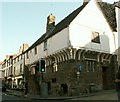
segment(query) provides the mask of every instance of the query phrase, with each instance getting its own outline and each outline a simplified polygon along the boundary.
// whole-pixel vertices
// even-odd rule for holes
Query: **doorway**
[[[51,86],[50,82],[47,82],[48,88],[48,93],[50,96],[51,92]]]
[[[67,84],[61,84],[62,93],[65,94],[67,94],[68,90],[68,88]]]
[[[109,67],[104,67],[103,65],[102,70],[102,74],[103,86],[104,91],[105,90],[109,89],[108,84],[108,76],[107,78],[108,74],[107,72],[108,68]]]

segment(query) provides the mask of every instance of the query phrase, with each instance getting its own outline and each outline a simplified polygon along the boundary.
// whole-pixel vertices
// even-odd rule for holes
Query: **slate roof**
[[[114,5],[106,2],[98,2],[99,7],[100,7],[102,12],[103,12],[104,15],[112,30],[112,31],[116,31],[117,26],[116,22],[116,18],[115,7]]]
[[[70,14],[64,19],[57,24],[53,30],[52,28],[52,31],[46,33],[41,36],[33,45],[28,48],[29,49],[24,52],[24,53],[30,50],[36,46],[44,41],[50,37],[54,35],[58,32],[67,27],[72,21],[80,12],[81,10],[82,12],[82,9],[88,4],[86,3],[84,4],[80,7],[78,8]]]
[[[68,26],[69,26],[69,25],[74,19],[83,9],[88,3],[87,1],[86,3],[82,3],[84,4],[75,10],[64,19],[55,26],[51,31],[44,34],[31,46],[28,48],[29,49],[24,52],[24,53],[30,50],[47,39],[52,36],[56,34],[58,32],[62,30]],[[98,4],[100,7],[110,26],[113,31],[116,31],[116,26],[117,28],[116,22],[115,11],[115,7],[111,4],[103,2],[98,2]]]

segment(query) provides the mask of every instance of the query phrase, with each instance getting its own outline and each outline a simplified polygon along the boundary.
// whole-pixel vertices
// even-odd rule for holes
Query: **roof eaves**
[[[27,52],[39,44],[45,39],[45,34],[47,33],[44,34],[34,43],[25,51],[24,50],[23,54]]]

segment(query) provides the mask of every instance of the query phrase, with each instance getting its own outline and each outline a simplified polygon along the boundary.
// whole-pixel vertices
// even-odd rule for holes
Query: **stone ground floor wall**
[[[43,80],[41,77],[39,81],[35,81],[35,76],[29,78],[29,92],[34,93],[39,93],[40,88],[40,84],[37,83],[42,83],[42,81],[43,81],[48,84],[48,94],[54,96],[72,96],[77,95],[84,94],[101,90],[106,89],[110,89],[114,88],[115,69],[115,65],[116,66],[114,61],[109,62],[111,63],[105,62],[95,62],[94,67],[94,71],[88,71],[86,68],[86,61],[84,60],[79,61],[77,60],[67,60],[69,61],[65,61],[60,63],[59,62],[57,68],[58,70],[54,72],[53,70],[53,66],[51,65],[46,67],[46,73],[43,74]]]
[[[28,86],[28,93],[36,94],[40,94],[40,91],[39,82],[37,82],[35,78],[37,78],[33,75],[31,75],[30,77],[29,75]]]

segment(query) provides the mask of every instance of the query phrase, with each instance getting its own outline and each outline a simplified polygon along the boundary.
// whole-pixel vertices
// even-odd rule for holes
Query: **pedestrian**
[[[116,88],[118,98],[118,102],[120,102],[120,65],[116,74],[116,80],[115,78]]]
[[[25,82],[25,97],[27,97],[28,89],[28,82]]]

